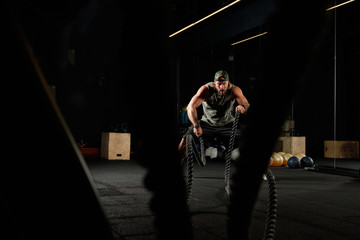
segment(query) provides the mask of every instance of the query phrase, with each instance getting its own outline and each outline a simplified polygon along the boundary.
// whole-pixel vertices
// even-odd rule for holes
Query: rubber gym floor
[[[358,177],[300,169],[291,169],[285,166],[271,168],[276,179],[278,199],[278,210],[276,226],[275,239],[288,240],[319,239],[360,240],[360,182]],[[156,239],[156,233],[153,226],[154,215],[148,206],[149,201],[153,195],[143,186],[143,178],[147,171],[133,160],[127,161],[115,161],[100,159],[86,159],[87,163],[96,185],[102,203],[112,228],[115,239],[143,240]],[[224,162],[218,161],[210,161],[204,168],[194,165],[194,178],[193,192],[190,205],[191,218],[193,226],[193,237],[197,240],[227,239],[226,227],[227,211],[224,187]],[[250,229],[250,239],[262,239],[264,234],[268,197],[268,188],[267,181],[263,181],[253,211]],[[355,160],[336,160],[336,168],[341,167],[360,170],[360,159]],[[333,166],[333,159],[315,159],[315,164]]]

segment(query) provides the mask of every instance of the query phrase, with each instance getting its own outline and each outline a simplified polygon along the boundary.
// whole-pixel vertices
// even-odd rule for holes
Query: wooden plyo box
[[[328,140],[330,141],[324,141],[324,157],[327,158],[359,158],[359,141],[332,141]]]
[[[282,152],[289,153],[293,155],[300,153],[306,154],[306,137],[302,136],[290,136],[288,137],[279,137],[278,141],[276,142],[274,151],[277,152]]]
[[[102,132],[101,139],[101,158],[104,158],[110,160],[130,160],[130,152],[131,138],[131,134],[129,133],[124,133],[106,132]]]

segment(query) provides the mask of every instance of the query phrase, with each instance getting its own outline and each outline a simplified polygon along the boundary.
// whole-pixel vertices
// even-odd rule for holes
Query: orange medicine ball
[[[283,158],[280,154],[276,153],[273,153],[272,157],[273,159],[272,167],[273,165],[273,167],[277,167],[282,166],[283,162]]]
[[[288,153],[286,153],[282,155],[284,159],[283,164],[283,165],[287,165],[287,162],[290,157],[292,157],[292,154]]]

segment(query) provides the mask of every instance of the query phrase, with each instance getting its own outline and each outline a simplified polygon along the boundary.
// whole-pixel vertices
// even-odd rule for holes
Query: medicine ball
[[[279,154],[277,153],[273,153],[272,156],[273,161],[271,166],[276,167],[282,166],[283,162],[283,157]]]
[[[314,166],[314,162],[312,158],[308,156],[303,157],[300,161],[301,163],[301,167],[312,167]]]
[[[300,159],[298,157],[294,156],[293,156],[289,158],[287,162],[287,165],[291,168],[299,168],[300,166]]]
[[[284,159],[283,164],[283,165],[287,165],[287,162],[290,157],[292,157],[292,154],[286,153],[282,155]]]
[[[299,157],[297,158],[301,159],[306,156],[304,153],[297,153],[293,156]]]

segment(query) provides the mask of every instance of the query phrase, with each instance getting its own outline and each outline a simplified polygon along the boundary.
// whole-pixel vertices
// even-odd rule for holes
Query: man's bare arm
[[[188,115],[189,119],[194,126],[194,132],[197,136],[201,136],[202,132],[201,126],[200,126],[197,112],[197,108],[205,101],[209,93],[209,90],[207,86],[205,85],[201,87],[200,88],[197,92],[192,98],[188,105],[187,110]]]
[[[196,94],[193,96],[188,105],[187,110],[188,116],[193,125],[196,126],[199,124],[197,112],[197,108],[204,102],[208,93],[208,87],[204,85],[205,86],[200,87]]]
[[[247,100],[245,96],[244,96],[242,91],[239,87],[235,86],[232,91],[232,93],[236,102],[239,104],[236,108],[236,110],[240,111],[242,114],[249,110],[250,105]]]

